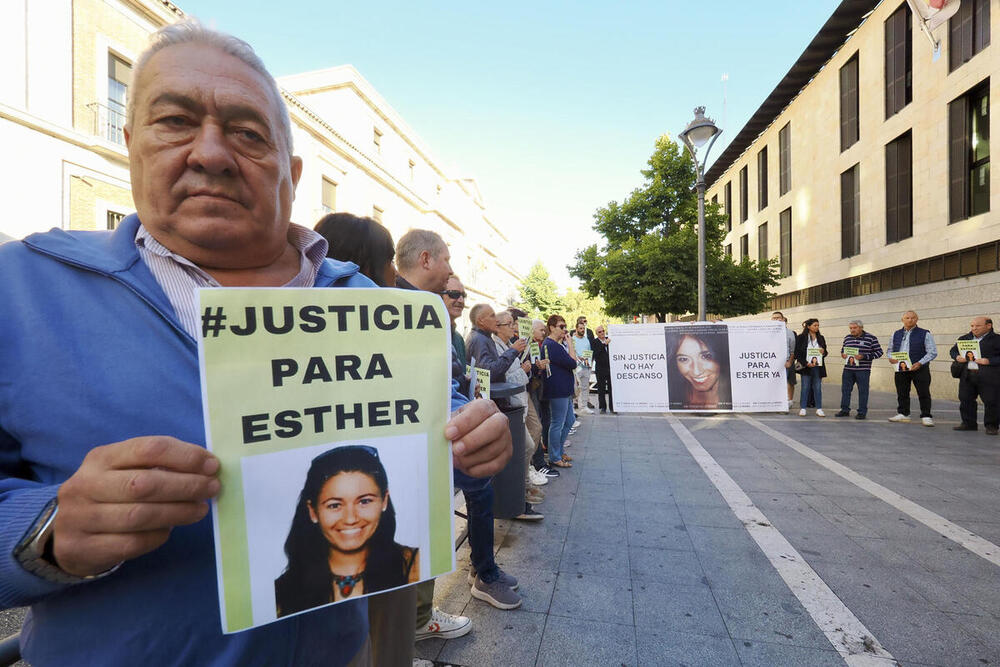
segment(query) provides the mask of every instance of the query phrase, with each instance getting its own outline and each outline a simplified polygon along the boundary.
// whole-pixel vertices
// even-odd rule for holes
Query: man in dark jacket
[[[599,409],[602,414],[609,410],[614,413],[610,370],[609,341],[606,335],[606,328],[601,324],[596,330],[596,338],[592,341],[593,361],[595,367],[597,382],[598,401]]]
[[[897,414],[889,419],[891,423],[910,422],[910,392],[911,382],[918,395],[922,426],[934,427],[931,411],[931,396],[930,391],[931,377],[929,363],[937,357],[937,348],[933,335],[927,330],[917,326],[918,314],[913,310],[903,313],[901,320],[904,326],[893,334],[889,350],[891,363],[895,365],[900,362],[891,358],[891,353],[907,352],[909,356],[909,363],[907,368],[900,367],[893,375],[897,392]]]
[[[470,317],[473,327],[467,339],[466,344],[468,358],[475,361],[476,367],[490,370],[490,382],[505,382],[506,374],[513,364],[519,360],[520,354],[527,348],[527,341],[523,339],[516,340],[502,355],[498,355],[496,345],[491,336],[498,333],[496,315],[492,307],[487,304],[478,304],[470,310]]]
[[[980,348],[980,355],[972,361],[966,361],[964,356],[959,353],[957,344],[952,346],[950,354],[954,361],[967,363],[960,377],[959,391],[961,424],[953,428],[960,431],[977,431],[977,397],[982,399],[984,406],[984,422],[985,432],[989,435],[997,435],[1000,421],[1000,336],[993,331],[993,323],[991,318],[981,316],[973,319],[970,324],[970,332],[961,336],[958,340],[978,340]]]

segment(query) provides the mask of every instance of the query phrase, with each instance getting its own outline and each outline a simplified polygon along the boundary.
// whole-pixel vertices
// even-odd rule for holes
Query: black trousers
[[[984,426],[997,428],[1000,417],[1000,386],[993,382],[984,381],[980,371],[974,371],[964,370],[959,385],[960,414],[963,425],[977,427],[977,398],[981,398],[984,405]]]
[[[597,368],[596,373],[597,380],[596,387],[598,394],[599,409],[603,410],[607,409],[614,410],[613,405],[611,380],[610,373],[610,369]],[[607,394],[607,402],[605,399],[605,394]]]
[[[898,413],[909,417],[910,411],[910,396],[911,382],[916,391],[918,396],[920,408],[920,418],[931,417],[931,399],[930,390],[931,378],[929,366],[921,366],[917,371],[903,371],[894,373],[894,380],[897,393]]]

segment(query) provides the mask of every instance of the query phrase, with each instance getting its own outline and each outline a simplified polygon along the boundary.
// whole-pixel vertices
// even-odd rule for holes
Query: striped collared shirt
[[[857,366],[849,364],[849,360],[845,359],[845,368],[850,370],[865,371],[871,371],[872,361],[883,356],[883,351],[877,338],[873,334],[863,331],[861,337],[856,337],[850,334],[845,336],[841,350],[842,355],[844,352],[844,348],[851,347],[858,348],[859,353],[862,358]]]
[[[197,341],[201,327],[195,290],[199,287],[222,287],[219,283],[206,272],[187,259],[170,251],[149,234],[141,223],[134,240],[140,256],[166,294],[183,329]],[[300,271],[285,287],[312,287],[326,255],[329,243],[315,231],[293,223],[289,225],[288,241],[300,252]]]

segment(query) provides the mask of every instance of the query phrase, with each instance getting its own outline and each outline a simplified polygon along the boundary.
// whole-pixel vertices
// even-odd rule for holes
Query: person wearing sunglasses
[[[395,543],[396,515],[389,493],[386,471],[375,448],[368,446],[345,446],[330,450],[313,459],[300,494],[284,548],[288,566],[275,582],[276,609],[278,617],[416,582],[420,573],[418,549]]]
[[[548,438],[549,465],[562,468],[573,467],[569,460],[564,460],[563,447],[575,419],[571,404],[574,388],[574,372],[578,364],[562,345],[567,335],[567,327],[564,317],[552,314],[547,321],[548,335],[543,343],[544,351],[543,356],[550,361],[549,374],[544,383],[543,398],[548,400],[551,414]]]

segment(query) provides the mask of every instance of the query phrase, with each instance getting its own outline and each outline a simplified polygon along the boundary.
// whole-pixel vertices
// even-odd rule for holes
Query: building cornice
[[[803,52],[798,59],[705,174],[706,185],[710,187],[733,166],[753,143],[774,121],[846,42],[867,16],[880,4],[881,0],[843,0]]]

